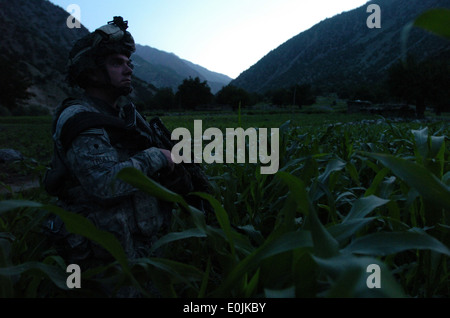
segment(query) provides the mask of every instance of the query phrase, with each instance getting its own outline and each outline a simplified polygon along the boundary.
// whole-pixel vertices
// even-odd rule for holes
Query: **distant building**
[[[347,110],[348,113],[355,113],[368,111],[372,105],[372,103],[368,101],[354,100],[356,101],[348,101],[347,104],[348,107]]]
[[[356,101],[347,101],[347,113],[367,113],[376,114],[380,115],[384,117],[401,117],[408,118],[415,117],[415,107],[405,104],[377,104],[375,105],[368,101],[354,100]]]

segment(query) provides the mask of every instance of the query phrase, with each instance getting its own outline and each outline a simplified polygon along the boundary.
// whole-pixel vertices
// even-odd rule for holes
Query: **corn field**
[[[145,296],[196,298],[233,298],[280,297],[284,298],[373,297],[450,297],[450,214],[450,155],[448,123],[395,123],[382,119],[375,122],[334,123],[310,126],[295,126],[289,120],[280,126],[280,169],[275,175],[261,175],[259,164],[205,164],[205,169],[214,187],[214,194],[192,193],[209,201],[215,213],[207,215],[186,203],[185,198],[164,188],[137,170],[124,168],[117,177],[152,195],[174,203],[171,229],[151,247],[161,252],[160,256],[129,261],[115,236],[97,229],[84,217],[59,208],[40,192],[32,196],[15,195],[0,201],[0,297],[103,297],[97,283],[108,283],[119,289],[127,286],[136,288]],[[82,271],[82,289],[69,289],[66,283],[68,265],[46,241],[40,227],[43,220],[51,214],[56,214],[62,219],[70,232],[82,235],[104,247],[116,260],[109,265]],[[379,276],[376,286],[372,284],[372,268],[378,268]]]

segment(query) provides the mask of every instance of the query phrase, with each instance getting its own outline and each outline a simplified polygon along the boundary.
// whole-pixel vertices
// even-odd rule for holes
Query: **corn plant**
[[[274,175],[260,175],[258,164],[209,165],[205,167],[215,190],[214,194],[195,193],[211,203],[215,214],[208,215],[187,204],[184,198],[166,189],[134,169],[125,169],[118,174],[119,178],[152,195],[175,204],[171,231],[154,244],[153,249],[163,251],[162,256],[128,260],[115,237],[97,229],[81,216],[57,208],[51,201],[46,204],[19,198],[0,202],[1,228],[0,276],[3,296],[98,296],[102,292],[95,286],[107,282],[119,289],[130,285],[146,296],[156,295],[149,291],[147,282],[151,281],[157,295],[169,297],[429,297],[449,295],[449,247],[450,174],[449,169],[448,127],[439,123],[422,127],[418,124],[395,124],[379,119],[377,123],[335,124],[322,127],[295,127],[288,122],[280,126],[280,171]],[[61,217],[70,231],[85,236],[101,245],[115,257],[115,263],[82,272],[83,289],[67,290],[65,270],[68,264],[48,246],[39,230],[39,222],[50,213]],[[370,270],[375,264],[380,270],[380,288],[369,288]]]

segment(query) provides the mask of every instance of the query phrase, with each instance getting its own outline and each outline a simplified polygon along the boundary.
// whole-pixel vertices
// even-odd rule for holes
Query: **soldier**
[[[80,86],[86,92],[81,98],[65,100],[57,107],[53,124],[53,136],[55,147],[54,161],[45,181],[48,192],[58,197],[61,206],[68,211],[78,213],[89,219],[100,229],[109,231],[117,237],[130,259],[148,256],[149,248],[169,224],[172,206],[140,191],[128,184],[116,178],[116,174],[125,167],[135,167],[151,178],[174,170],[174,165],[169,150],[155,147],[149,132],[142,128],[136,118],[140,117],[132,103],[121,107],[118,101],[132,91],[131,81],[132,67],[130,57],[135,50],[134,39],[127,30],[127,22],[120,17],[115,17],[112,21],[77,41],[70,53],[68,79],[71,84]],[[83,237],[65,232],[63,223],[58,218],[51,220],[52,232],[60,234],[63,247],[61,251],[68,262],[86,266],[92,266],[112,260],[107,251]]]

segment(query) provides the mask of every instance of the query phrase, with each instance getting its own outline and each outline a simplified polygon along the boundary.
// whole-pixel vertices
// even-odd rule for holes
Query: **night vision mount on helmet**
[[[128,27],[128,21],[124,21],[121,16],[115,16],[108,24],[101,27],[76,42],[69,55],[68,70],[68,80],[71,85],[75,86],[77,85],[84,88],[87,82],[87,72],[102,66],[105,56],[116,53],[123,54],[129,58],[136,50],[134,40],[131,34],[126,30]]]

